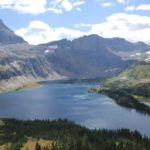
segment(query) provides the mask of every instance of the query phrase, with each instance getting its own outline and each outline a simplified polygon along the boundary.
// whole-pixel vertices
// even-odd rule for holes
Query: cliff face
[[[46,55],[46,57],[51,63],[52,61],[52,68],[58,72],[59,72],[59,74],[75,78],[77,77],[80,78],[88,78],[99,77],[110,76],[114,74],[124,68],[129,64],[129,61],[123,61],[120,57],[115,55],[108,50],[107,46],[105,46],[101,40],[101,37],[99,37],[95,35],[90,35],[92,36],[83,37],[72,41],[68,41],[64,40],[53,43],[53,42],[46,45],[45,49],[49,49],[49,51]],[[49,48],[50,46],[50,48],[56,44],[57,48],[51,51]],[[41,47],[41,51],[43,51],[42,49]]]
[[[2,91],[14,89],[21,87],[25,84],[39,81],[44,80],[50,80],[63,78],[63,77],[57,74],[51,67],[51,63],[46,59],[44,55],[32,48],[35,47],[30,45],[20,37],[14,34],[15,33],[11,30],[0,20],[0,91]]]
[[[52,69],[51,64],[45,57],[45,56],[35,51],[31,50],[32,46],[31,46],[26,43],[22,44],[18,43],[20,44],[7,44],[7,46],[3,45],[4,46],[0,46],[0,55],[1,53],[0,60],[0,90],[9,90],[17,88],[22,86],[30,82],[35,82],[43,80],[51,80],[63,78],[63,77],[59,75],[53,70]]]
[[[27,83],[31,82],[35,82],[43,80],[52,80],[66,78],[84,78],[105,77],[109,77],[119,72],[133,63],[131,60],[123,60],[121,56],[117,54],[120,52],[126,53],[125,49],[128,49],[127,53],[131,52],[140,51],[144,52],[150,49],[149,45],[143,44],[134,44],[118,38],[109,39],[105,39],[96,35],[92,35],[86,36],[76,39],[72,41],[64,40],[56,41],[45,44],[34,46],[30,45],[26,42],[20,37],[16,35],[7,27],[6,27],[1,20],[0,23],[0,90],[9,90],[17,88],[22,86]]]
[[[14,32],[7,27],[3,22],[4,21],[0,20],[0,43],[3,44],[12,44],[21,43],[25,43],[25,41],[23,40],[24,39],[14,34]]]

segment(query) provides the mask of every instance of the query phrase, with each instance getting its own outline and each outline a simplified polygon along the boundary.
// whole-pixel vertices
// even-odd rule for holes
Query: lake
[[[109,129],[126,128],[133,130],[137,130],[145,135],[150,136],[150,116],[138,113],[134,110],[124,108],[119,106],[111,99],[104,95],[93,93],[88,93],[88,89],[94,86],[89,84],[45,84],[42,86],[37,88],[13,92],[4,93],[0,94],[0,117],[5,117],[21,119],[49,119],[66,118],[74,121],[89,128],[105,128]]]

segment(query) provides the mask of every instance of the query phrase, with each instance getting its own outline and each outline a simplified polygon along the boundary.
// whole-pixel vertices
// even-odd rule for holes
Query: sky
[[[22,37],[31,44],[35,44],[46,43],[51,41],[58,40],[65,38],[72,40],[72,39],[77,38],[84,35],[96,34],[103,37],[107,38],[116,37],[124,38],[129,41],[134,42],[142,41],[150,45],[150,0],[0,0],[0,19],[10,28],[17,34]]]

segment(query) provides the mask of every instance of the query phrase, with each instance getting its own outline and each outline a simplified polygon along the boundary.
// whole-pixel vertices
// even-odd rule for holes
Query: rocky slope
[[[142,84],[142,85],[145,84],[150,83],[150,63],[148,62],[142,62],[135,64],[130,67],[121,73],[117,76],[109,79],[104,82],[104,85],[110,87],[122,88],[133,87],[137,85]]]
[[[21,87],[26,84],[43,80],[55,79],[59,79],[63,77],[59,75],[51,68],[51,63],[46,59],[44,55],[40,53],[35,50],[32,50],[33,46],[30,45],[26,42],[20,37],[16,35],[7,27],[5,25],[1,20],[0,23],[0,91],[6,91],[14,89]]]
[[[26,42],[20,37],[16,35],[0,20],[0,91],[11,90],[22,86],[27,83],[31,82],[35,82],[43,80],[52,80],[66,78],[86,78],[105,77],[109,77],[119,72],[134,62],[130,60],[124,60],[123,57],[124,54],[128,55],[129,52],[135,53],[136,52],[146,52],[150,50],[150,46],[143,43],[131,43],[123,39],[116,38],[108,39],[103,38],[96,35],[83,36],[83,37],[70,41],[65,39],[35,46],[30,45]],[[121,53],[122,51],[123,55]]]
[[[49,43],[44,45],[40,45],[39,47],[41,48],[40,51],[45,53],[45,57],[51,62],[52,62],[52,68],[58,72],[59,74],[67,76],[74,78],[88,78],[99,77],[110,76],[123,69],[131,62],[127,61],[123,61],[120,57],[113,54],[108,50],[107,46],[104,45],[102,39],[101,41],[102,38],[96,35],[91,35],[89,36],[85,36],[78,39],[72,40],[74,41],[63,40]]]
[[[25,40],[24,42],[23,38],[20,37],[14,34],[14,32],[9,29],[3,22],[4,21],[0,20],[0,44],[12,44],[21,43],[25,43]]]

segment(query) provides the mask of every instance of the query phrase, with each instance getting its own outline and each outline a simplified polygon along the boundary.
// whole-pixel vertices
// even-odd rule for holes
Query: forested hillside
[[[34,139],[34,150],[71,150],[149,150],[150,145],[150,141],[147,137],[142,137],[137,131],[131,132],[126,129],[117,130],[113,131],[105,130],[90,130],[67,120],[60,120],[51,121],[47,120],[39,121],[41,120],[29,121],[22,121],[11,119],[3,119],[1,123],[0,130],[1,133],[0,138],[0,143],[1,147],[6,148],[10,150],[19,150],[25,146],[28,150],[32,150],[30,148],[29,139]],[[38,140],[42,138],[44,140]],[[45,147],[41,146],[45,144]]]

